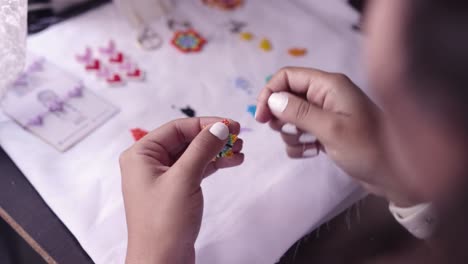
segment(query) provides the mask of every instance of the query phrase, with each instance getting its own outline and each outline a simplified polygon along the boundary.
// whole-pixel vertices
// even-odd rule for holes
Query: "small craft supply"
[[[173,38],[171,42],[173,46],[183,53],[187,53],[200,52],[205,44],[207,42],[206,41],[198,32],[193,29],[189,29],[189,30],[180,31],[176,31]]]
[[[93,50],[89,47],[86,48],[84,53],[76,56],[77,62],[84,64],[85,69],[90,72],[93,72],[99,78],[111,86],[121,86],[127,83],[125,81],[144,81],[146,76],[145,72],[135,63],[131,59],[131,58],[118,49],[116,43],[112,39],[103,46],[99,46],[97,50],[100,58],[95,58],[93,55]]]
[[[170,19],[167,21],[167,25],[168,27],[171,31],[182,30],[186,30],[192,28],[192,24],[188,21],[178,21],[174,19]]]
[[[253,40],[254,37],[252,33],[248,32],[243,32],[241,33],[240,34],[240,38],[245,41],[249,41]]]
[[[242,77],[238,77],[234,80],[234,84],[236,88],[242,90],[248,94],[250,95],[252,94],[250,82],[246,79]]]
[[[211,7],[215,7],[220,9],[228,11],[233,10],[243,5],[244,0],[202,0],[202,2],[206,5]]]
[[[272,79],[273,75],[269,75],[265,78],[265,82],[267,83]]]
[[[99,71],[101,67],[101,62],[97,59],[93,59],[93,60],[85,65],[85,69],[88,71]]]
[[[241,32],[243,28],[247,26],[247,23],[239,21],[238,21],[233,20],[229,21],[228,25],[230,28],[230,32],[233,33],[237,34]]]
[[[142,138],[148,134],[148,131],[138,128],[134,128],[136,129],[131,129],[131,131],[130,131],[135,141],[138,141]]]
[[[106,81],[109,85],[114,86],[120,86],[124,84],[125,82],[123,81],[121,76],[117,73],[113,73],[113,74],[106,78]]]
[[[241,128],[240,131],[240,135],[242,133],[253,132],[253,129],[249,128]]]
[[[263,50],[267,52],[271,51],[272,49],[272,45],[270,41],[268,39],[264,38],[260,41],[259,47]]]
[[[223,158],[225,157],[228,158],[232,157],[234,154],[232,150],[233,147],[235,143],[238,139],[238,136],[230,133],[226,144],[221,151],[216,157],[216,159]],[[230,124],[229,120],[225,119],[221,122],[223,123],[227,126],[231,125]]]
[[[248,105],[247,108],[247,112],[250,113],[254,118],[256,113],[257,107],[256,105]]]
[[[227,158],[231,158],[234,154],[233,150],[232,149],[234,145],[238,138],[238,136],[234,134],[229,134],[228,141],[221,151],[216,157],[218,158],[222,158],[226,157]]]
[[[128,71],[126,75],[128,79],[133,80],[139,80],[141,81],[145,79],[145,72],[138,68],[134,68],[136,69],[130,70]]]
[[[188,106],[184,108],[181,108],[179,109],[181,113],[182,113],[188,117],[190,117],[191,118],[196,116],[196,111],[189,106]],[[172,108],[175,109],[177,108],[178,109],[177,107],[173,105]]]
[[[302,57],[306,55],[307,53],[307,49],[303,48],[292,48],[288,50],[288,52],[291,56],[296,57]]]
[[[149,27],[145,27],[141,30],[140,30],[137,36],[137,42],[139,46],[143,49],[148,51],[153,50],[160,48],[163,42],[161,36],[152,29]]]

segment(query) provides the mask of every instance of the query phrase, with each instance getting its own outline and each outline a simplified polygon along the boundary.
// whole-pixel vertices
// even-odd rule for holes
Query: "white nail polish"
[[[289,134],[292,135],[297,135],[298,133],[297,127],[294,125],[289,123],[285,123],[287,124],[283,125],[282,129],[281,129],[283,133]]]
[[[270,109],[272,112],[281,113],[285,110],[288,104],[288,97],[287,93],[281,92],[279,93],[274,93],[269,97],[268,101],[268,105]]]
[[[311,134],[307,133],[305,133],[301,135],[298,140],[301,143],[314,143],[317,139],[316,137]]]
[[[315,148],[311,148],[313,149],[308,149],[303,152],[303,157],[305,158],[309,158],[318,156],[318,150]]]
[[[221,140],[226,140],[229,135],[229,129],[224,123],[220,122],[218,122],[211,126],[211,127],[209,130],[211,134],[212,134]]]

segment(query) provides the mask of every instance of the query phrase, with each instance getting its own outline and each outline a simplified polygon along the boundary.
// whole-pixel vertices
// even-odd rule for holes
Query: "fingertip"
[[[241,127],[240,123],[231,119],[229,119],[229,130],[231,134],[239,135],[238,134],[240,133],[240,129]]]
[[[238,153],[242,150],[243,146],[243,140],[241,139],[237,139],[237,140],[234,144],[232,150],[234,153]]]
[[[261,92],[257,99],[257,109],[256,113],[255,118],[258,122],[263,123],[270,121],[273,116],[267,104],[268,100],[268,99],[272,93],[268,87],[265,87]]]

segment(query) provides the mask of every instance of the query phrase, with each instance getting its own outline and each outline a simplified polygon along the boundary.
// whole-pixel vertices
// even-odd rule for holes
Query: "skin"
[[[128,230],[128,236],[127,263],[179,263],[183,264],[195,262],[194,244],[200,228],[203,209],[203,194],[200,186],[202,179],[221,169],[239,165],[243,162],[244,156],[241,152],[243,142],[239,139],[233,147],[234,156],[229,159],[212,160],[226,144],[227,140],[220,140],[209,132],[210,125],[221,121],[221,118],[191,118],[175,120],[149,133],[121,155],[120,160],[122,179],[122,185]],[[231,120],[229,127],[230,133],[238,134],[240,130],[240,124]]]
[[[269,123],[272,129],[281,133],[281,127],[287,123],[296,125],[301,133],[311,133],[317,137],[318,143],[306,144],[306,149],[318,148],[370,192],[383,197],[399,206],[405,207],[424,202],[436,202],[446,197],[458,182],[463,169],[463,145],[459,144],[461,138],[452,126],[424,111],[420,104],[409,91],[417,80],[411,80],[411,70],[407,67],[404,32],[408,14],[408,0],[373,0],[365,20],[367,63],[370,85],[380,107],[373,102],[350,80],[345,75],[304,68],[285,68],[276,73],[259,95],[256,120],[262,123]],[[243,159],[241,142],[235,148],[234,159],[211,161],[224,144],[202,127],[217,122],[219,118],[199,118],[173,121],[152,132],[122,154],[120,161],[123,190],[129,236],[127,263],[195,263],[194,244],[199,231],[203,209],[203,199],[200,184],[202,178],[218,169],[240,165]],[[282,137],[286,145],[286,152],[293,158],[302,158],[304,145],[298,142],[299,135],[293,136],[282,133]],[[288,97],[288,104],[284,112],[272,112],[267,104],[270,94],[282,92]],[[230,128],[231,132],[238,133],[240,125],[232,121]]]

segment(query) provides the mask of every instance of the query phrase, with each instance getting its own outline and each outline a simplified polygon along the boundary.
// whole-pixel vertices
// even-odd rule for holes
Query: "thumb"
[[[331,136],[329,130],[334,122],[337,118],[334,113],[328,112],[305,100],[295,95],[286,92],[272,93],[268,100],[268,105],[273,115],[282,122],[292,124],[304,131],[312,134],[324,143]]]
[[[208,129],[204,129],[195,137],[182,155],[172,167],[179,170],[189,177],[194,177],[194,174],[201,176],[208,165],[213,159],[222,149],[226,143],[230,132],[228,126],[221,122],[217,122]]]

